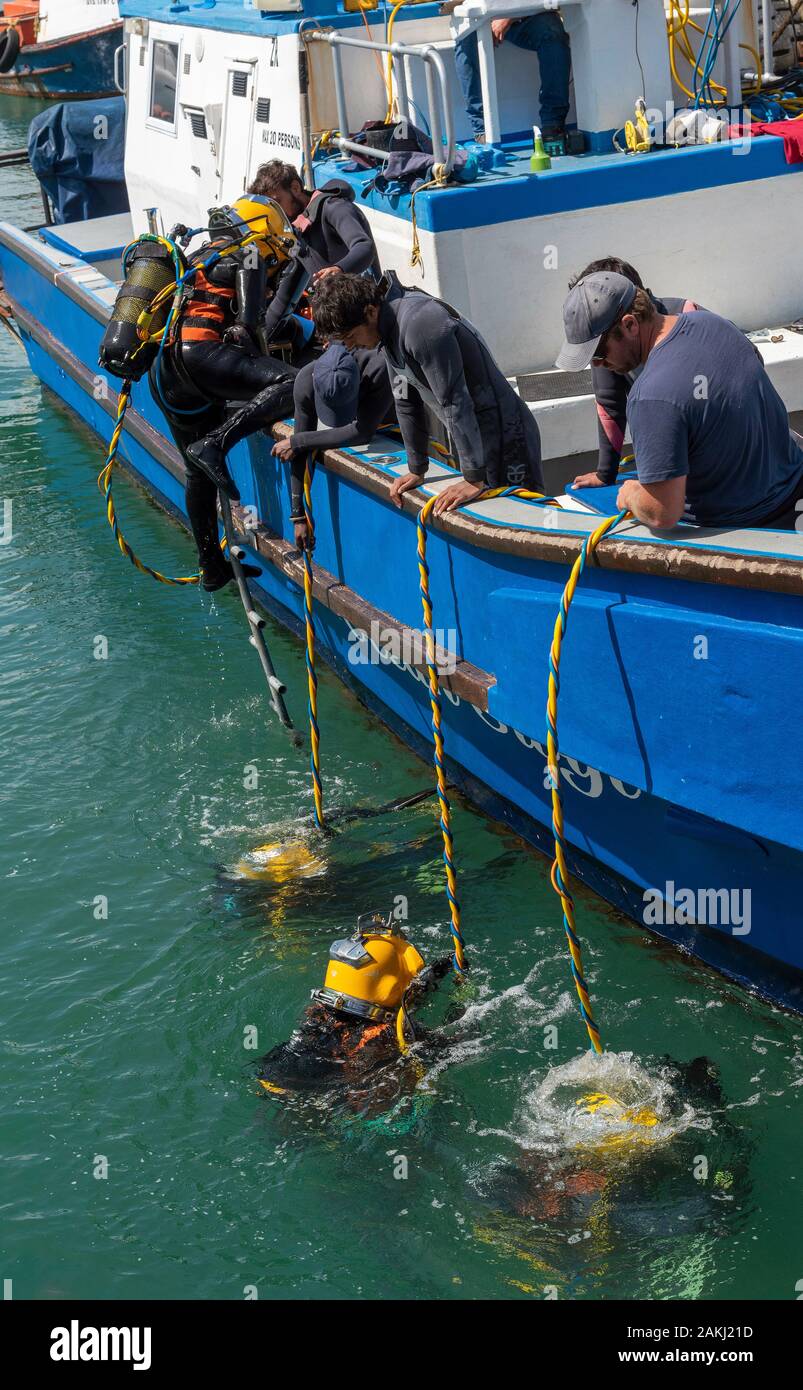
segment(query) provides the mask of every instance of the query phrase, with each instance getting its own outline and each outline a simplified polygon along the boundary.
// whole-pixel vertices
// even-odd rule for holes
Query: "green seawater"
[[[306,762],[271,721],[236,597],[166,589],[137,574],[115,549],[95,481],[103,458],[99,441],[32,377],[23,352],[0,332],[0,497],[13,499],[13,539],[0,548],[1,903],[0,964],[1,1147],[0,1161],[0,1273],[18,1298],[275,1299],[794,1298],[803,1269],[799,1237],[801,1024],[686,960],[582,893],[577,917],[605,1043],[615,1053],[594,1072],[571,988],[559,911],[542,858],[458,800],[453,817],[464,925],[474,970],[464,992],[448,980],[424,1012],[455,1039],[435,1063],[412,1058],[372,1102],[327,1098],[289,1104],[264,1096],[254,1079],[254,1059],[289,1036],[312,987],[322,982],[329,942],[353,929],[357,913],[407,897],[410,933],[430,959],[450,947],[434,808],[362,823],[318,850],[320,865],[304,880],[243,882],[231,870],[246,851],[296,830],[311,807]],[[373,803],[425,787],[430,773],[322,669],[319,697],[325,789],[330,804]],[[127,531],[144,557],[170,573],[192,570],[190,540],[122,476],[116,495]],[[620,1146],[576,1100],[606,1087],[658,1114],[653,1140]],[[268,636],[294,712],[303,717],[306,695],[302,645],[271,623]],[[29,173],[0,170],[0,216],[23,226],[40,220],[39,199]],[[665,1054],[683,1061],[705,1054],[720,1071],[721,1093],[688,1094],[661,1071]],[[23,145],[32,105],[5,100],[0,107],[0,150]]]

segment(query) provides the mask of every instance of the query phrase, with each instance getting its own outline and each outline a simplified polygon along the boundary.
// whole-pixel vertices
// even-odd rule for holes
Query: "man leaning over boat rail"
[[[662,314],[647,292],[622,275],[605,271],[579,279],[562,307],[566,340],[556,363],[563,370],[580,371],[591,363],[621,374],[642,369],[628,396],[627,412],[638,478],[622,483],[616,503],[652,529],[673,528],[681,519],[708,526],[795,528],[803,498],[803,450],[789,427],[786,409],[769,378],[760,355],[742,332],[727,320],[705,310],[676,314]]]
[[[604,366],[592,363],[592,384],[598,419],[599,454],[596,472],[583,474],[574,479],[574,487],[610,486],[616,482],[623,451],[627,424],[627,401],[632,386],[640,372],[640,368],[625,374],[612,371]],[[641,289],[645,289],[661,314],[668,315],[694,311],[704,306],[684,298],[659,298],[646,288],[637,270],[629,263],[617,257],[607,257],[591,263],[568,283],[570,291],[582,279],[594,273],[610,271],[623,275]]]
[[[302,549],[314,547],[314,537],[309,534],[303,503],[303,489],[306,465],[311,453],[345,447],[355,448],[369,443],[382,426],[396,424],[396,414],[391,385],[381,351],[358,349],[352,354],[340,342],[332,342],[321,356],[301,369],[294,381],[294,433],[273,445],[272,454],[291,463],[291,513],[296,545]]]
[[[403,493],[420,485],[429,467],[430,434],[426,407],[430,408],[447,432],[463,478],[440,492],[433,511],[439,515],[478,497],[486,487],[509,485],[543,491],[540,436],[534,416],[504,376],[476,328],[451,307],[422,290],[405,288],[391,271],[377,284],[361,276],[341,274],[329,277],[317,288],[314,305],[316,327],[321,338],[342,341],[348,349],[382,347],[391,380],[409,471],[394,481],[389,496],[400,507]]]

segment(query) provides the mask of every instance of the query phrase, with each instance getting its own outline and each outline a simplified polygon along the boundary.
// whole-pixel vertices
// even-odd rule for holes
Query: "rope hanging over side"
[[[569,947],[572,973],[583,1019],[594,1051],[602,1053],[599,1029],[595,1021],[588,987],[584,976],[581,946],[576,929],[573,900],[569,888],[569,875],[566,858],[559,762],[558,717],[558,699],[560,687],[559,671],[563,640],[566,630],[570,606],[588,558],[605,535],[631,514],[626,510],[607,518],[587,537],[573,566],[561,598],[550,650],[547,707],[547,756],[552,798],[552,823],[555,851],[551,874],[552,885],[561,900],[564,927]]]
[[[197,573],[190,576],[168,576],[150,567],[139,559],[121,532],[114,503],[112,491],[112,478],[125,417],[131,397],[131,381],[125,381],[118,396],[118,411],[115,427],[110,441],[106,462],[98,477],[98,486],[104,494],[107,518],[120,550],[139,571],[150,576],[160,583],[171,586],[198,585],[201,576]]]
[[[302,551],[304,567],[304,603],[306,650],[306,664],[308,684],[308,704],[310,739],[310,766],[312,779],[315,821],[319,829],[324,829],[323,799],[320,766],[319,728],[317,717],[317,677],[315,667],[315,632],[313,608],[313,579],[311,547],[314,542],[314,526],[311,497],[311,473],[308,461],[305,467],[303,491],[303,503],[307,532],[307,544]]]
[[[418,231],[416,207],[416,199],[420,193],[429,190],[444,188],[448,184],[449,176],[445,164],[440,163],[433,164],[432,179],[413,190],[410,207],[412,230],[412,238],[410,264],[414,269],[422,263],[422,255]]]
[[[434,763],[441,816],[440,821],[443,843],[443,856],[446,873],[446,889],[451,915],[451,927],[454,945],[453,964],[456,972],[462,975],[466,970],[465,945],[461,929],[450,815],[451,809],[447,793],[442,725],[440,686],[437,668],[432,606],[429,587],[429,569],[426,556],[427,540],[426,527],[437,499],[434,495],[425,504],[419,515],[417,526],[418,561],[427,665],[434,745]]]

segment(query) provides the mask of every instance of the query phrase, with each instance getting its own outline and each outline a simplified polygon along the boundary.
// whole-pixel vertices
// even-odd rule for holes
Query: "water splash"
[[[695,1111],[677,1091],[667,1073],[659,1069],[649,1070],[629,1052],[596,1054],[588,1052],[530,1081],[518,1110],[514,1126],[517,1142],[526,1149],[552,1155],[580,1149],[630,1153],[665,1144],[700,1120]]]

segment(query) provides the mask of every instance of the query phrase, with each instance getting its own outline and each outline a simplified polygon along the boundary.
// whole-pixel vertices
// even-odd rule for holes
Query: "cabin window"
[[[151,86],[149,115],[151,119],[171,126],[175,126],[176,114],[177,84],[179,45],[156,39],[152,47]]]

